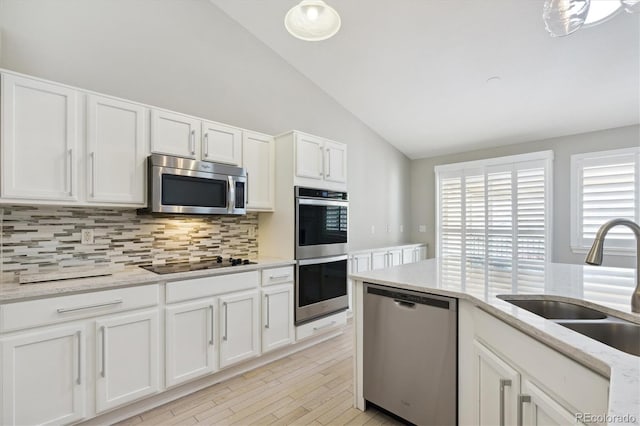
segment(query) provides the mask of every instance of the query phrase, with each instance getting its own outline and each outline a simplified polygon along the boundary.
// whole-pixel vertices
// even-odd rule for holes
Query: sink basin
[[[631,323],[615,322],[565,322],[557,321],[557,323],[605,344],[632,355],[640,356],[640,325]]]
[[[558,320],[565,319],[588,320],[605,319],[607,315],[599,311],[579,305],[567,302],[561,301],[534,299],[516,299],[497,296],[507,302],[547,319]]]

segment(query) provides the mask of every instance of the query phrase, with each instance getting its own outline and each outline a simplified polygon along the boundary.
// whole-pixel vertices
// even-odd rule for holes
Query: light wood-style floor
[[[402,424],[373,408],[363,412],[353,408],[353,361],[352,357],[353,343],[353,328],[350,322],[342,335],[234,378],[207,388],[124,421],[118,425],[191,425],[195,424],[210,425],[363,425]]]

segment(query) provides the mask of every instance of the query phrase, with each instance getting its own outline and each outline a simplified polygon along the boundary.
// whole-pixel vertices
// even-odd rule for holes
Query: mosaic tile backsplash
[[[138,215],[135,210],[65,207],[8,206],[0,208],[0,253],[1,257],[0,272],[5,279],[21,273],[37,273],[56,272],[75,267],[103,267],[119,268],[132,265],[192,261],[210,258],[218,255],[247,258],[256,258],[258,254],[258,213],[250,213],[245,216],[170,216]],[[83,229],[94,229],[94,245],[81,244],[81,233]]]

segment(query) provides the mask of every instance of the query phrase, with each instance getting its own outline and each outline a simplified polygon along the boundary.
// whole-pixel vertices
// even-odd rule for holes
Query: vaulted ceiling
[[[582,29],[568,37],[552,38],[545,31],[541,16],[543,0],[327,0],[342,16],[342,27],[337,36],[322,42],[305,42],[291,37],[283,26],[284,15],[298,0],[210,0],[217,6],[388,141],[411,158],[417,158],[635,124],[640,123],[640,15],[621,14],[596,27]],[[489,78],[499,76],[499,82],[487,83]]]

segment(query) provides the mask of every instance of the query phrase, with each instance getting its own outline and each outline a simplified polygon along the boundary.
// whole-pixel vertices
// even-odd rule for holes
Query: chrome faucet
[[[619,218],[608,221],[599,228],[592,246],[585,259],[585,263],[593,265],[602,265],[604,240],[609,230],[615,226],[620,225],[626,226],[632,230],[635,235],[637,245],[636,256],[636,287],[631,298],[631,309],[633,312],[640,313],[640,226],[634,222],[626,219]]]

